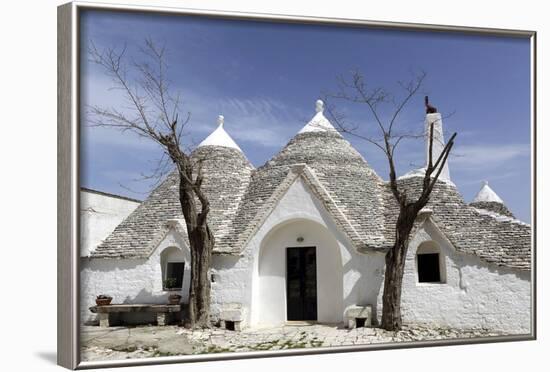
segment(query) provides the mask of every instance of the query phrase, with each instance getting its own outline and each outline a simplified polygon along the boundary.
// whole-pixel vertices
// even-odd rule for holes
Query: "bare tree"
[[[90,126],[115,128],[123,132],[131,132],[155,142],[162,148],[165,158],[173,163],[179,175],[179,201],[186,224],[190,247],[191,265],[191,272],[187,318],[187,325],[193,328],[209,327],[210,299],[210,282],[208,274],[211,262],[211,256],[215,241],[208,224],[208,216],[211,206],[201,186],[203,182],[202,161],[198,161],[191,156],[189,151],[182,148],[183,129],[190,119],[189,112],[183,122],[177,122],[181,103],[179,94],[173,96],[167,76],[166,48],[157,45],[150,39],[146,39],[141,51],[143,59],[139,61],[128,60],[125,55],[126,47],[119,51],[113,48],[98,50],[93,42],[88,52],[91,60],[103,68],[104,72],[112,79],[113,88],[121,91],[128,104],[124,109],[94,106],[88,108]],[[159,177],[163,174],[156,172]]]
[[[363,76],[360,72],[356,71],[351,74],[350,80],[340,76],[337,93],[328,95],[328,99],[334,98],[365,105],[376,123],[381,136],[377,138],[361,135],[357,130],[357,126],[351,127],[345,123],[345,117],[329,105],[328,112],[340,130],[367,141],[382,151],[387,159],[389,167],[389,183],[391,191],[399,207],[399,211],[395,227],[395,236],[393,244],[385,254],[385,270],[382,319],[381,327],[387,330],[400,330],[402,325],[401,306],[402,282],[406,257],[410,235],[418,214],[428,203],[432,191],[448,158],[454,143],[456,133],[452,134],[435,161],[433,160],[434,122],[429,123],[428,133],[422,133],[421,135],[396,133],[396,124],[404,108],[419,91],[426,76],[424,72],[420,73],[407,83],[398,82],[404,93],[402,99],[398,100],[381,88],[371,88],[367,85]],[[403,189],[398,185],[395,166],[395,150],[401,141],[408,138],[423,137],[428,134],[428,159],[419,196],[413,198]],[[380,110],[380,104],[392,104],[392,112],[387,120],[383,120]],[[435,108],[429,105],[426,97],[426,113],[435,112]]]

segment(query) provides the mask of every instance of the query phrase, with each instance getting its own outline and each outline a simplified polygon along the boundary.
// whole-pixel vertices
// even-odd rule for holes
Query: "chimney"
[[[445,146],[445,142],[443,133],[442,118],[440,113],[436,112],[434,113],[427,113],[425,120],[426,142],[426,168],[429,162],[429,146],[430,126],[433,122],[433,136],[432,157],[432,161],[434,165]],[[449,157],[446,162],[440,174],[439,179],[443,181],[451,181],[450,176],[448,164]]]

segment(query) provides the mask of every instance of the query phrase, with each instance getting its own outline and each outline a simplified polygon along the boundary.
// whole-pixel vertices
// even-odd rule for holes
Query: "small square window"
[[[235,322],[233,321],[225,321],[225,326],[226,330],[235,331]]]
[[[169,282],[169,286],[167,289],[175,288],[176,289],[181,289],[183,284],[184,270],[185,266],[184,262],[168,262],[166,268],[166,282]]]
[[[428,282],[437,283],[441,282],[440,268],[439,259],[439,253],[428,253],[424,254],[417,254],[418,276],[418,282]]]

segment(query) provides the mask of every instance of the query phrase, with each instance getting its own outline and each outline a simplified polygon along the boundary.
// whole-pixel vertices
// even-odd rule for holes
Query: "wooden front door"
[[[317,320],[317,297],[316,252],[316,247],[289,247],[286,251],[287,281],[287,320]]]

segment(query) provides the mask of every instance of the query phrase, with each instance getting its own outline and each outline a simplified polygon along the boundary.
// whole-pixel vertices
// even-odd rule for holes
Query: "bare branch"
[[[453,134],[447,143],[433,166],[433,169],[436,169],[440,164],[441,162],[441,168],[445,165],[446,155],[443,155],[450,151],[450,147],[452,147],[452,143],[454,142],[454,138],[456,137],[457,133],[453,133]]]
[[[362,135],[356,132],[357,127],[351,128],[345,125],[345,120],[344,116],[336,112],[328,100],[325,100],[325,108],[327,113],[328,113],[331,120],[337,126],[337,130],[341,133],[346,133],[353,136],[366,141],[376,146],[386,154],[386,149],[375,140],[366,136]]]
[[[398,106],[393,115],[390,121],[388,132],[390,134],[392,133],[392,129],[395,121],[403,109],[407,104],[413,96],[415,96],[418,91],[422,85],[424,80],[426,76],[426,72],[422,72],[416,79],[414,83],[410,82],[405,87],[401,82],[400,85],[407,91],[407,95]]]
[[[429,187],[428,194],[428,196],[431,192],[440,175],[449,155],[452,148],[454,144],[454,139],[456,136],[456,132],[452,137],[447,144],[446,149],[441,153],[444,153],[444,157],[442,158],[442,162],[440,167],[438,169],[436,174],[433,178],[433,179]]]

